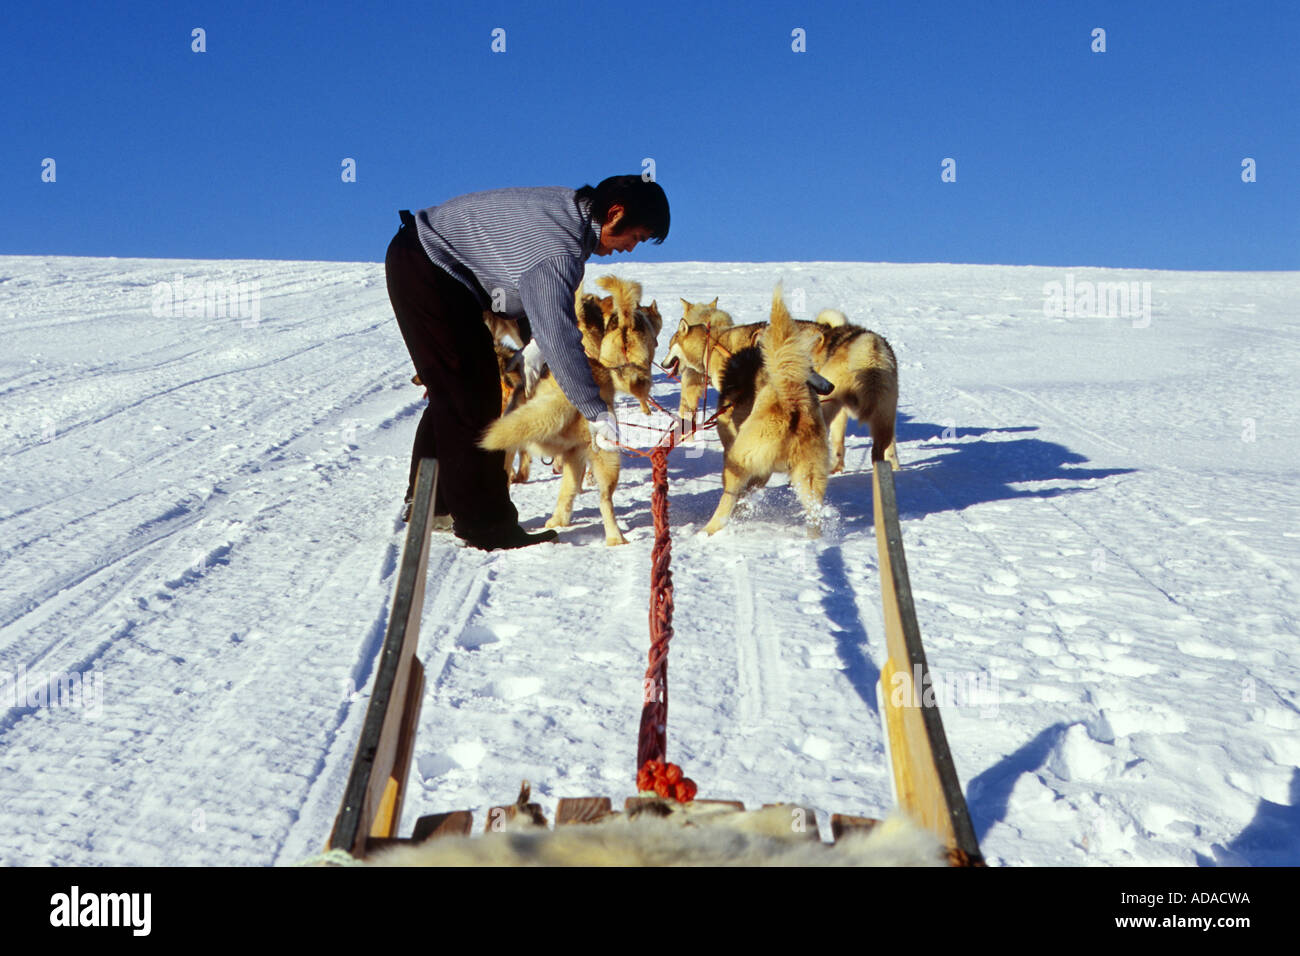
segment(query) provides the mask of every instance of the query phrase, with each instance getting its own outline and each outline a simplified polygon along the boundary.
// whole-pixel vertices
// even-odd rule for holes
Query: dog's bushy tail
[[[484,449],[508,451],[521,448],[533,442],[542,442],[561,434],[579,413],[576,408],[565,399],[558,387],[544,381],[538,387],[537,393],[525,403],[496,420],[484,432],[478,445]]]
[[[730,451],[733,463],[757,475],[768,475],[779,467],[789,472],[791,485],[810,512],[810,529],[817,527],[815,508],[823,499],[830,457],[820,403],[809,384],[815,332],[796,325],[783,301],[782,288],[779,283],[774,291],[770,321],[760,338],[764,380],[755,397],[753,413],[744,422]]]
[[[630,328],[635,323],[634,314],[639,305],[643,287],[637,282],[620,279],[612,274],[598,278],[597,284],[612,295],[619,327]]]
[[[812,338],[796,326],[783,300],[782,284],[778,284],[774,290],[770,322],[759,337],[769,386],[774,389],[780,406],[790,411],[813,411],[807,382],[812,369]]]
[[[847,316],[841,311],[827,308],[822,310],[816,317],[814,321],[818,324],[830,327],[842,327],[848,324]]]

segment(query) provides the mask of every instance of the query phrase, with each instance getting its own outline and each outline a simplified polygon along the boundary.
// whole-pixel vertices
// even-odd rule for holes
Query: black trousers
[[[500,376],[491,335],[483,319],[480,303],[465,285],[430,260],[417,237],[413,219],[404,211],[403,224],[387,249],[385,264],[387,288],[397,321],[415,368],[428,389],[429,401],[416,430],[407,494],[412,496],[418,462],[421,457],[436,457],[440,463],[435,513],[452,515],[455,534],[474,541],[517,527],[519,514],[510,500],[504,452],[490,452],[477,447],[481,433],[501,412]]]

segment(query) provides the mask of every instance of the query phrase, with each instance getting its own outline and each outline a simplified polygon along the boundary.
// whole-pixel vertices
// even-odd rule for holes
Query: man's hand
[[[546,370],[546,365],[535,338],[521,351],[524,365],[525,393],[528,398],[533,396],[538,382]]]
[[[599,418],[588,422],[588,426],[592,439],[592,443],[598,450],[607,451],[616,450],[618,446],[618,428],[617,423],[612,414],[607,413]]]

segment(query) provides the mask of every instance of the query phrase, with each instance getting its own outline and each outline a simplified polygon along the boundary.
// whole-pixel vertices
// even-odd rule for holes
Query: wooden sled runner
[[[437,462],[422,460],[389,623],[366,716],[345,793],[328,845],[363,861],[380,850],[418,846],[432,840],[470,836],[475,826],[472,813],[462,810],[419,817],[409,838],[397,835],[424,687],[423,669],[416,657],[429,549]],[[881,707],[899,812],[937,840],[949,866],[984,866],[937,707],[924,705],[919,686],[904,695],[885,691],[901,684],[929,684],[928,669],[908,581],[891,464],[880,461],[873,469],[873,495],[888,657],[881,674]],[[771,805],[749,813],[739,802],[698,800],[682,809],[653,798],[630,797],[618,811],[609,797],[577,797],[558,800],[554,833],[599,824],[627,823],[685,812],[688,827],[711,820],[740,829],[764,816],[792,820],[791,832],[819,848],[793,860],[798,866],[815,860],[822,846],[829,855],[872,834],[880,820],[836,813],[830,817],[831,843],[822,843],[813,809],[789,805]],[[526,782],[515,804],[490,808],[480,825],[488,841],[497,830],[518,834],[523,826],[546,832],[547,823]]]

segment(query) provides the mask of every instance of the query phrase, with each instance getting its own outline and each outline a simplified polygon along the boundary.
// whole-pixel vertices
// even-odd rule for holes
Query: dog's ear
[[[658,336],[662,330],[663,324],[663,320],[662,316],[657,308],[657,300],[653,300],[646,309],[646,313],[654,330],[655,335]]]
[[[709,307],[716,309],[718,301],[718,297],[715,296],[714,300],[711,302]]]

